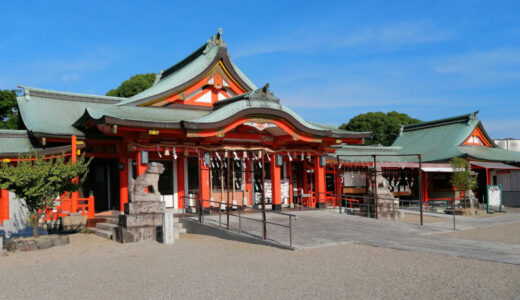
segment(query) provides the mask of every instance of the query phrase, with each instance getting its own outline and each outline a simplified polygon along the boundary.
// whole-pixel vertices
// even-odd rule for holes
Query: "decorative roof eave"
[[[223,127],[241,118],[280,118],[286,120],[298,130],[304,133],[314,136],[338,138],[367,138],[371,136],[371,133],[361,133],[357,134],[349,133],[339,133],[328,130],[318,130],[306,127],[287,112],[270,108],[262,108],[255,107],[251,108],[247,108],[227,118],[215,122],[211,122],[183,121],[180,122],[182,127],[187,130],[197,130],[195,131],[204,130],[215,129]]]
[[[145,98],[136,100],[131,102],[123,103],[120,105],[143,105],[152,103],[170,95],[175,94],[184,90],[204,79],[207,74],[221,61],[226,69],[236,82],[247,92],[252,91],[253,87],[249,86],[236,71],[230,60],[226,46],[218,46],[219,48],[215,57],[205,69],[197,75],[182,84],[165,91],[159,93]],[[196,51],[195,53],[189,56],[190,60],[197,55],[203,54]],[[185,60],[181,61],[181,66],[179,68],[184,66],[190,62]],[[205,47],[205,44],[201,49]]]
[[[92,117],[86,109],[84,113],[73,125],[75,128],[80,128],[90,122],[97,124],[104,125],[114,125],[136,127],[152,128],[173,129],[181,129],[181,126],[179,122],[161,122],[138,120],[133,120],[123,119],[115,117],[104,115],[99,118]]]
[[[44,156],[51,155],[64,153],[68,153],[72,151],[72,146],[70,145],[64,145],[66,146],[61,146],[45,148],[35,148],[31,151],[22,152],[4,153],[0,153],[0,158],[18,158],[16,157],[32,154],[36,152],[37,153],[41,155],[46,155]],[[84,149],[86,145],[77,145],[77,149]]]

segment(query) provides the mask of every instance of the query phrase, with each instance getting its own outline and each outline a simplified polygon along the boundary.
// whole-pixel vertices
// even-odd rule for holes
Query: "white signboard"
[[[266,200],[266,203],[268,198],[270,202],[272,199],[272,191],[271,180],[267,179],[265,179],[264,182],[264,192]]]
[[[289,190],[290,192],[289,180],[287,179],[282,179],[281,182],[281,197],[283,201],[284,201],[289,198]]]
[[[345,171],[343,174],[343,186],[348,187],[365,187],[366,185],[366,174],[367,173],[363,172]]]
[[[500,186],[496,185],[488,185],[488,205],[491,206],[497,207],[501,206],[502,199],[501,198],[502,195]]]

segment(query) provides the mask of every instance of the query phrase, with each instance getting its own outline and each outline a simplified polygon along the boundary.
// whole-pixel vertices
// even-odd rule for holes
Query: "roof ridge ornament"
[[[249,100],[264,101],[269,101],[279,103],[280,99],[273,94],[269,89],[270,84],[266,83],[263,87],[255,90],[250,93],[247,97]]]
[[[155,75],[155,80],[153,84],[153,86],[157,84],[161,79],[163,75],[163,70],[159,70],[161,71],[157,74],[155,74],[156,76]]]
[[[227,47],[226,43],[223,41],[222,34],[223,31],[222,28],[218,28],[218,33],[212,36],[207,42],[206,48],[204,49],[203,53],[205,54],[210,51],[212,47],[218,46],[223,47]]]

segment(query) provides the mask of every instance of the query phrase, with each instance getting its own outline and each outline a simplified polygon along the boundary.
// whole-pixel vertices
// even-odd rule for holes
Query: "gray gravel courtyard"
[[[172,247],[152,242],[145,242],[122,245],[91,234],[77,234],[72,236],[70,245],[32,252],[14,253],[0,259],[1,299],[24,299],[28,298],[49,299],[61,298],[70,299],[162,299],[166,298],[267,299],[344,299],[348,298],[365,299],[445,299],[449,298],[468,299],[512,299],[520,295],[520,266],[434,254],[404,251],[354,244],[349,244],[292,251],[192,234],[183,235]]]
[[[293,224],[293,246],[300,249],[349,243],[354,243],[403,250],[425,252],[516,264],[520,264],[520,245],[481,240],[459,239],[436,235],[440,233],[452,232],[451,218],[446,218],[446,222],[436,222],[423,226],[355,216],[316,210],[310,211],[292,211],[298,218]],[[458,228],[467,229],[505,224],[519,221],[520,214],[504,214],[496,217],[482,218],[458,217]],[[288,228],[272,225],[267,225],[267,238],[276,243],[289,244]],[[262,236],[261,223],[243,219],[241,227],[246,233],[258,237]],[[267,221],[280,224],[288,224],[288,216],[267,213]],[[206,224],[218,227],[218,214],[212,214],[204,218]],[[238,218],[230,216],[230,228],[238,231]],[[261,213],[245,214],[248,218],[261,219]],[[222,222],[225,223],[226,217],[222,214]],[[495,234],[505,235],[498,230]]]

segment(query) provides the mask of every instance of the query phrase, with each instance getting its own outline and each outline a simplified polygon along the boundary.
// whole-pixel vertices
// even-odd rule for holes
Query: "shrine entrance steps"
[[[111,211],[107,211],[96,214],[94,218],[88,220],[87,224],[91,232],[97,235],[111,240],[115,240],[115,233],[118,226],[119,221],[119,217],[121,214],[121,212],[112,210]],[[180,222],[178,217],[174,217],[175,235],[175,239],[178,239],[180,234],[186,233],[186,229],[185,229],[183,224]]]

